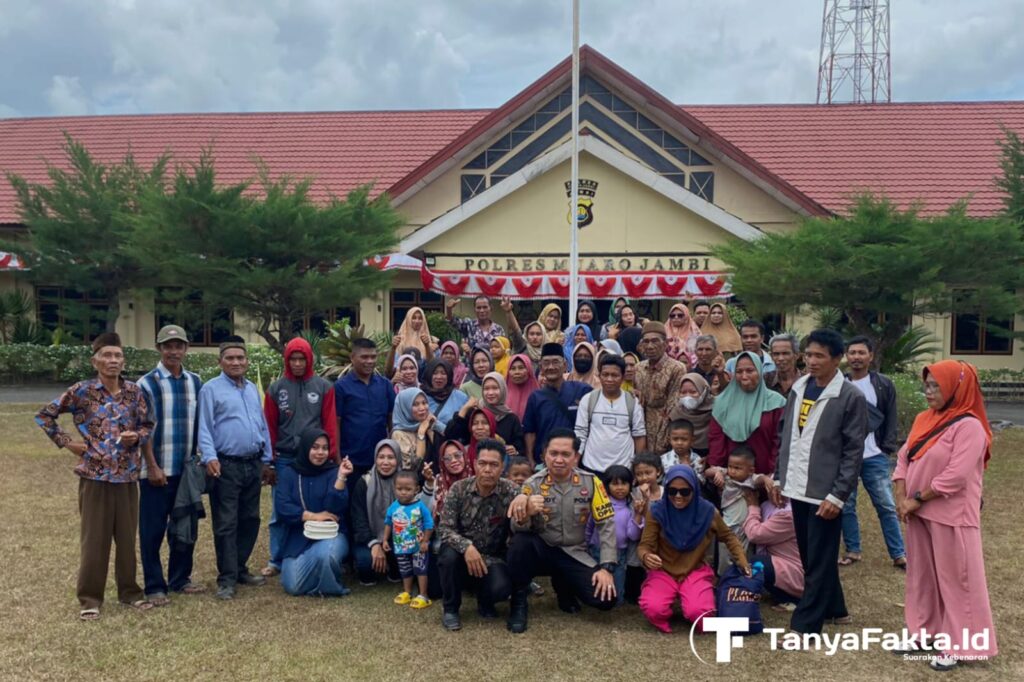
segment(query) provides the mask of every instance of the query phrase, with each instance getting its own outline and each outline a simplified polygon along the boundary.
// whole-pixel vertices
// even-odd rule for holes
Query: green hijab
[[[715,398],[712,416],[718,423],[727,437],[734,442],[744,442],[759,427],[763,413],[786,406],[786,398],[767,388],[764,379],[761,359],[753,353],[745,351],[737,355],[737,364],[740,358],[747,357],[752,361],[759,376],[758,385],[753,392],[745,392],[735,380],[731,381],[724,391]]]

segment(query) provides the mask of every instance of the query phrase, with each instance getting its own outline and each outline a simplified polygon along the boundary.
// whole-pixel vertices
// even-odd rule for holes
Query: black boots
[[[527,630],[528,614],[528,589],[520,589],[513,592],[511,596],[509,617],[507,623],[507,627],[509,631],[515,634],[519,634],[523,633]]]

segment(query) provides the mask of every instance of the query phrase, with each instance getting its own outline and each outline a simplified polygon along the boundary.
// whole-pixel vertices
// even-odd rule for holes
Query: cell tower
[[[818,104],[891,102],[890,28],[889,0],[824,0],[817,94]]]

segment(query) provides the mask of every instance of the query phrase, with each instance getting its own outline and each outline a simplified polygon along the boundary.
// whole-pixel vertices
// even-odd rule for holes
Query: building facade
[[[998,170],[999,125],[1024,130],[1024,103],[889,104],[885,105],[679,107],[590,47],[582,50],[579,236],[582,298],[596,299],[602,316],[613,298],[623,294],[637,302],[642,315],[663,319],[673,301],[727,295],[728,283],[708,249],[716,243],[794,229],[803,217],[841,213],[854,191],[875,190],[905,204],[920,202],[924,212],[937,212],[971,194],[971,212],[988,216],[1001,208],[991,182]],[[565,60],[496,110],[97,117],[0,121],[0,169],[42,180],[43,159],[58,160],[62,129],[72,133],[100,156],[121,157],[129,144],[140,161],[170,148],[180,160],[194,158],[203,145],[214,139],[220,174],[226,183],[252,175],[246,160],[256,153],[276,172],[315,176],[314,192],[339,194],[367,181],[388,192],[406,220],[391,287],[377,296],[330,311],[311,311],[299,326],[313,326],[345,315],[372,330],[397,329],[410,306],[442,311],[446,294],[462,298],[458,313],[471,314],[475,294],[515,297],[521,320],[528,320],[547,302],[566,298],[570,229],[570,62]],[[119,330],[131,345],[151,346],[159,325],[172,319],[160,297],[196,313],[186,321],[199,346],[213,346],[227,332],[253,336],[245,321],[227,311],[204,311],[200,295],[156,291],[122,296]],[[920,320],[940,341],[943,357],[965,358],[984,368],[1024,368],[1024,353],[1006,338],[985,331],[985,321],[947,316]],[[30,284],[26,273],[13,266],[0,274],[0,287],[25,289],[36,301],[38,318],[50,328],[62,324],[60,301],[68,298],[102,312],[106,304],[83,293]],[[0,188],[0,223],[17,230],[13,193]],[[775,325],[806,331],[813,322],[797,311],[778,311]],[[1024,320],[1002,321],[1019,330]]]

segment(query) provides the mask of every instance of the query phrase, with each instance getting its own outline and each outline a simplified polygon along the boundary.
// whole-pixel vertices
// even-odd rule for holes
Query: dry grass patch
[[[111,578],[101,621],[78,623],[74,592],[78,557],[78,518],[71,456],[53,448],[30,419],[36,406],[2,405],[0,411],[4,432],[4,476],[0,478],[0,535],[3,539],[0,679],[246,680],[251,679],[323,680],[384,679],[427,680],[534,679],[763,679],[935,679],[924,663],[904,661],[882,650],[836,654],[772,652],[766,636],[748,638],[729,666],[702,665],[690,652],[684,622],[671,637],[653,632],[636,608],[628,606],[605,615],[589,610],[574,618],[558,612],[550,596],[532,600],[529,633],[515,638],[505,631],[503,620],[481,623],[469,597],[463,606],[464,631],[446,634],[440,627],[440,603],[420,612],[391,604],[394,586],[355,587],[352,595],[343,599],[288,598],[274,581],[264,588],[243,588],[233,603],[218,603],[211,595],[176,597],[170,607],[140,614],[118,606]],[[1000,433],[986,481],[984,539],[988,579],[1002,654],[992,663],[967,665],[948,679],[1023,679],[1021,632],[1024,628],[1019,505],[1024,429]],[[903,574],[891,568],[868,495],[860,495],[865,560],[842,571],[847,598],[858,627],[879,627],[892,632],[902,627]],[[216,571],[208,520],[201,525],[195,578],[212,586]],[[265,526],[251,566],[258,569],[267,559]],[[789,616],[764,609],[768,627],[786,627]],[[703,658],[713,660],[713,639],[701,636],[697,645]],[[264,520],[269,518],[269,495],[264,495]]]

